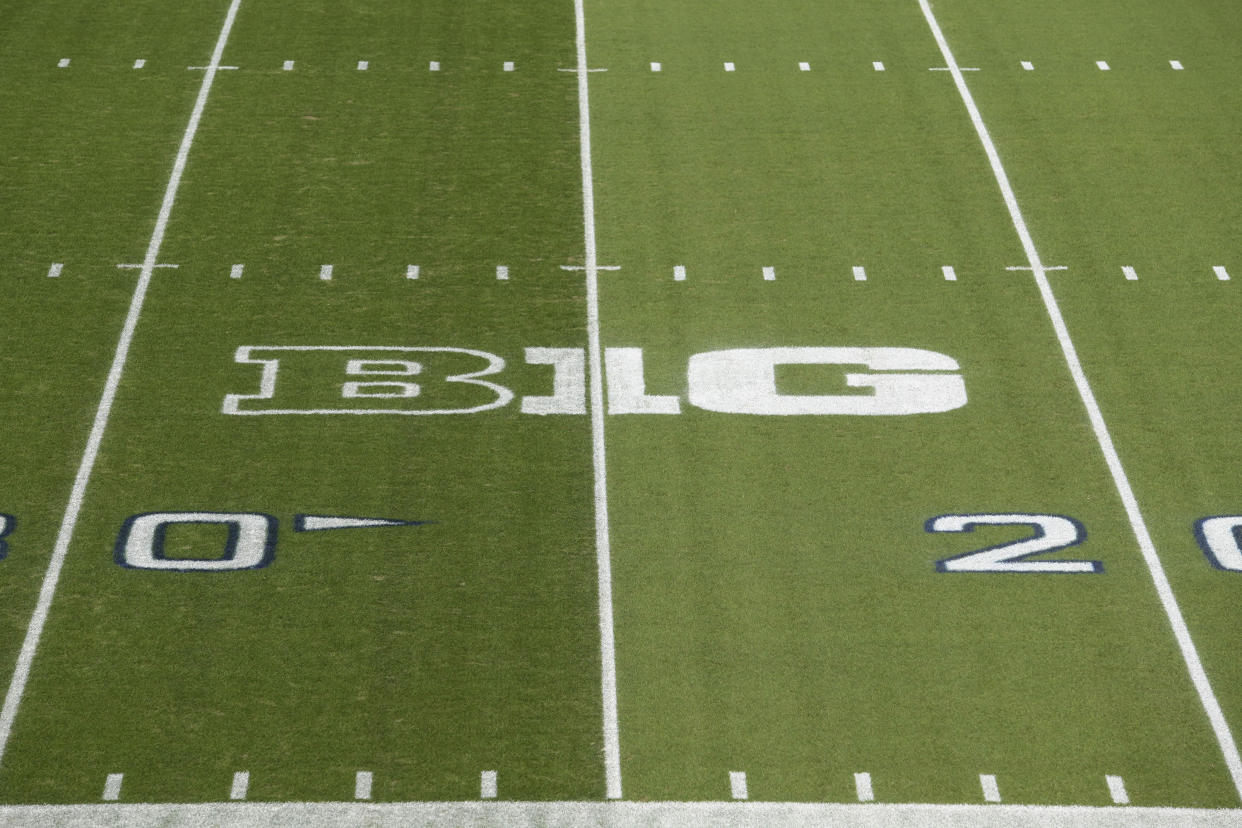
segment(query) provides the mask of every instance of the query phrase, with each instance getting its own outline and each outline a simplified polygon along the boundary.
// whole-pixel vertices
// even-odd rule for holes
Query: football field
[[[1242,825],[1242,243],[1242,13],[1232,0],[611,0],[43,0],[0,0],[0,273],[5,289],[0,391],[0,822],[15,824],[861,824]]]

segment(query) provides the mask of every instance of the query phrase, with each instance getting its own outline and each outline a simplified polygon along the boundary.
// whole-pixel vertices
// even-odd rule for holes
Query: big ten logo
[[[312,414],[372,414],[427,415],[468,414],[503,408],[519,397],[510,386],[516,382],[522,390],[538,385],[546,393],[521,395],[517,407],[522,413],[538,415],[586,414],[588,394],[587,353],[583,348],[525,348],[521,377],[510,368],[505,385],[499,381],[507,366],[504,358],[484,351],[453,347],[359,346],[243,346],[234,354],[237,363],[261,366],[258,393],[226,395],[221,411],[233,415]],[[643,348],[604,348],[602,374],[608,414],[680,414],[684,401],[697,408],[720,413],[779,416],[800,415],[904,415],[950,411],[967,403],[965,384],[956,361],[941,353],[915,348],[785,347],[715,350],[692,355],[686,364],[683,388],[647,389]]]

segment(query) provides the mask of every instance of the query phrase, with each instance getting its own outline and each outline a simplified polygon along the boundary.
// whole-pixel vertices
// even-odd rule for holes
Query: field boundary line
[[[601,677],[606,797],[619,800],[622,796],[614,628],[612,598],[611,554],[607,491],[602,350],[601,345],[596,232],[589,105],[589,67],[587,59],[584,0],[574,0],[576,37],[579,120],[587,306],[589,402],[592,436],[599,620],[601,651]]]
[[[107,425],[142,309],[192,144],[241,1],[232,0],[179,147],[118,343],[57,536],[53,552],[43,579],[35,610],[29,623],[0,715],[0,766],[3,760],[59,579],[84,501],[86,491]]]
[[[1083,403],[1146,564],[1186,665],[1190,677],[1211,725],[1237,793],[1242,799],[1242,761],[1234,737],[1214,692],[1154,544],[1098,403],[1091,388],[1040,258],[997,150],[947,41],[931,9],[929,0],[917,0],[940,49],[982,144],[1022,245],[1071,374]]]
[[[622,828],[658,825],[697,826],[794,826],[821,825],[891,828],[931,824],[940,828],[981,828],[1006,825],[1099,828],[1223,828],[1236,825],[1242,810],[1120,806],[1054,806],[990,804],[805,803],[738,801],[656,802],[595,802],[573,801],[525,802],[490,800],[449,802],[229,802],[181,804],[115,804],[0,806],[0,821],[59,828],[96,828],[104,825],[131,828],[201,827],[205,825],[253,828],[308,824],[330,828],[361,825],[376,826],[532,826],[608,825]]]

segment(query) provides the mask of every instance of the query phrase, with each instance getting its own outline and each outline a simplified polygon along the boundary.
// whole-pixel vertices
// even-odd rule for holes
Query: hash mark
[[[58,68],[65,68],[69,67],[71,62],[69,58],[61,58],[58,63]]]
[[[357,64],[357,71],[365,71],[369,69],[369,61],[364,60],[360,60]]]
[[[1172,69],[1175,70],[1180,71],[1184,69],[1183,64],[1178,60],[1170,60],[1169,63]]]
[[[1096,62],[1097,67],[1102,71],[1110,71],[1110,66],[1106,61],[1100,60]]]
[[[515,67],[514,62],[510,61],[506,61],[503,65],[503,71],[508,72],[513,72]]]
[[[1222,281],[1226,281],[1230,280],[1230,276],[1224,266],[1214,266],[1213,269],[1217,279]]]
[[[489,771],[484,771],[481,773],[480,790],[480,797],[483,799],[495,799],[498,794],[497,772],[493,770]]]
[[[650,68],[652,72],[662,72],[662,64],[659,62],[650,62]]]
[[[1137,280],[1138,278],[1135,268],[1131,266],[1123,266],[1122,269],[1125,279],[1132,281]]]
[[[244,268],[244,264],[233,264],[230,273],[230,278],[235,279],[241,279],[243,274]]]
[[[319,278],[320,280],[327,281],[332,279],[334,266],[330,264],[325,264],[320,267]]]
[[[502,265],[498,265],[496,268],[496,280],[509,280],[509,267]]]
[[[294,70],[295,61],[291,60],[285,60],[282,67],[283,71],[290,71]]]
[[[870,774],[866,772],[854,773],[855,784],[858,802],[872,802],[875,798]]]
[[[854,266],[852,270],[854,281],[866,281],[867,277],[864,266]]]
[[[874,71],[880,72],[885,71],[885,67],[882,61],[873,61],[873,67]]]
[[[748,799],[748,790],[746,773],[741,771],[731,771],[729,774],[731,791],[731,795],[734,800],[744,800]]]
[[[1106,775],[1105,779],[1113,802],[1122,805],[1129,804],[1130,799],[1122,777],[1114,775]]]
[[[61,275],[63,268],[63,263],[53,263],[50,267],[47,274],[47,278],[57,278]]]
[[[1022,61],[1021,64],[1022,69],[1028,71],[1033,71],[1034,69],[1033,63],[1029,61]]]
[[[416,280],[419,278],[420,270],[420,265],[407,265],[406,278],[412,280]]]
[[[102,795],[102,800],[107,801],[115,801],[119,800],[124,775],[121,773],[112,773],[107,775],[104,789]]]
[[[136,59],[133,64],[133,69],[143,69],[146,63],[145,59]]]
[[[230,795],[230,800],[245,800],[247,796],[249,781],[249,771],[240,771],[234,773]]]
[[[724,71],[729,72],[735,72],[735,67],[734,63],[730,62],[724,62]]]
[[[799,67],[800,71],[810,71],[810,66],[809,62],[800,62]]]
[[[686,277],[686,270],[685,266],[679,265],[674,267],[674,281],[685,281]]]
[[[774,281],[776,277],[775,274],[775,267],[762,267],[763,279],[766,281]]]
[[[440,61],[430,61],[429,66],[429,71],[434,72],[440,71]]]
[[[956,281],[957,277],[953,266],[942,266],[942,272],[943,276],[946,281]]]
[[[979,778],[985,802],[998,803],[1002,801],[995,775],[989,774],[980,774]]]
[[[373,777],[371,772],[367,771],[358,771],[356,775],[355,788],[355,800],[370,800],[372,793],[372,785]]]

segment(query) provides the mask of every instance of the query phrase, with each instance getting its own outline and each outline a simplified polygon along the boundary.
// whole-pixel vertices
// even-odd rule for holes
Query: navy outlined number
[[[8,544],[4,539],[8,536],[15,530],[17,523],[16,519],[13,515],[0,513],[0,560],[4,559],[8,553]]]
[[[1215,568],[1227,571],[1242,572],[1242,549],[1239,532],[1242,528],[1242,516],[1234,515],[1205,517],[1195,523],[1195,535],[1208,560]]]
[[[1066,516],[1043,514],[1004,513],[1000,514],[952,514],[935,517],[926,522],[925,529],[928,533],[972,532],[980,526],[1016,525],[1032,527],[1036,533],[1029,537],[936,561],[936,570],[940,572],[1075,573],[1103,573],[1103,562],[1087,560],[1031,560],[1034,556],[1066,549],[1082,542],[1086,537],[1085,528],[1076,520]]]
[[[131,516],[124,523],[118,537],[114,553],[116,562],[125,568],[185,572],[220,572],[262,568],[271,563],[275,553],[278,521],[272,516],[258,513],[181,512],[155,512]],[[166,535],[169,527],[183,524],[227,525],[228,531],[222,555],[212,558],[167,558],[165,552]]]

